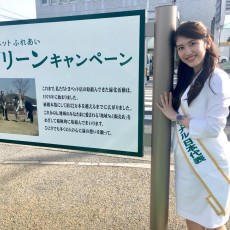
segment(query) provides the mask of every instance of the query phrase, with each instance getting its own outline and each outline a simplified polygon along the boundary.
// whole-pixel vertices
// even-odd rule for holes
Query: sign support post
[[[155,43],[154,46],[154,68],[153,91],[153,102],[152,135],[151,164],[151,183],[150,226],[150,230],[164,230],[168,229],[168,210],[169,188],[170,155],[171,131],[171,122],[156,108],[155,103],[160,100],[160,95],[165,91],[170,92],[172,87],[174,56],[172,40],[172,35],[176,28],[177,16],[177,9],[175,5],[168,5],[164,6],[156,7]]]

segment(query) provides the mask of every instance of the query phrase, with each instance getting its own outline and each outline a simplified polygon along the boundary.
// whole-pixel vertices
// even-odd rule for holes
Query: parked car
[[[220,66],[222,69],[226,71],[229,75],[230,77],[230,61],[226,61],[228,62],[221,63]],[[230,112],[228,117],[229,119],[230,117]],[[229,109],[230,111],[230,108]]]
[[[228,61],[229,59],[225,56],[219,56],[219,61],[220,63],[224,63]]]
[[[227,72],[229,75],[230,73],[230,61],[225,61],[227,62],[224,62],[220,64],[220,68],[221,68]]]

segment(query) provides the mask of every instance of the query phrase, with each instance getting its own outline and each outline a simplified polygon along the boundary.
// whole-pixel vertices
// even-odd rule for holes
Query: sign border
[[[37,142],[21,141],[5,139],[0,139],[0,142],[5,143],[17,144],[24,145],[30,145],[34,146],[54,148],[63,149],[80,150],[81,151],[96,152],[114,154],[143,157],[143,145],[144,123],[144,53],[145,25],[145,10],[135,10],[131,11],[115,12],[96,14],[69,16],[59,17],[34,19],[24,20],[8,21],[0,22],[0,26],[21,25],[26,24],[49,23],[63,21],[85,20],[94,19],[109,18],[129,16],[140,16],[139,41],[139,79],[138,114],[138,148],[137,152],[124,151],[118,150],[113,150],[96,148],[82,147],[78,146],[62,145],[45,143]]]

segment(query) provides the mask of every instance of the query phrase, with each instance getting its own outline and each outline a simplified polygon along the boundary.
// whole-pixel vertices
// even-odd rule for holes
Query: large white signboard
[[[93,151],[107,152],[141,156],[143,146],[143,91],[144,79],[143,75],[144,65],[144,11],[131,11],[129,12],[82,16],[9,22],[0,23],[0,88],[2,92],[1,103],[0,139],[5,142],[9,142]],[[32,111],[27,105],[32,105]]]

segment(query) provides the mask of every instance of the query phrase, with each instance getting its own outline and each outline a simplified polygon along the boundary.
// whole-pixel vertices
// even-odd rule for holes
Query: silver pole
[[[153,92],[153,105],[152,112],[153,110],[152,125],[152,139],[151,162],[151,182],[150,227],[151,230],[164,230],[168,229],[168,210],[169,188],[170,155],[171,135],[171,122],[155,107],[155,102],[159,102],[160,95],[165,91],[171,91],[172,87],[173,73],[174,55],[172,41],[172,33],[176,30],[177,14],[177,7],[174,5],[168,5],[166,6],[161,6],[156,8],[156,23],[155,28],[154,51],[154,69]]]

